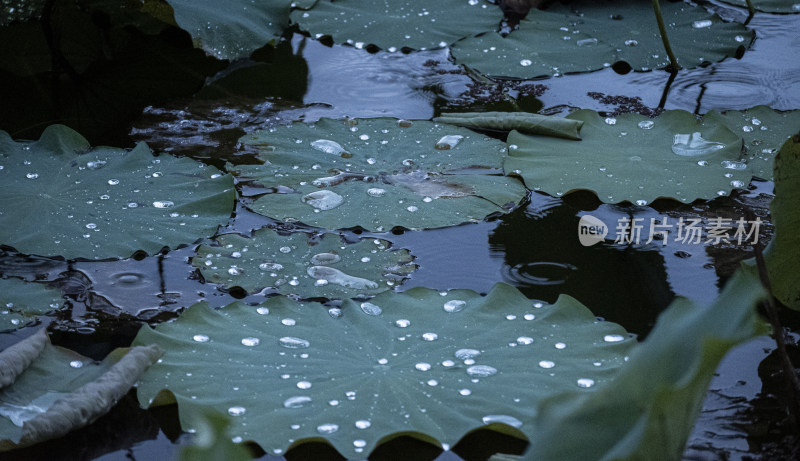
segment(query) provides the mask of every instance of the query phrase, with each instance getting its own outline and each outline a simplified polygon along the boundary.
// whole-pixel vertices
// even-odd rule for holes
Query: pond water
[[[412,53],[373,53],[347,46],[329,46],[298,34],[286,37],[269,60],[237,62],[210,80],[197,96],[144,110],[117,146],[145,140],[154,150],[189,156],[221,167],[226,163],[252,163],[254,152],[236,142],[243,134],[297,120],[313,121],[321,117],[391,117],[426,120],[446,110],[509,110],[514,107],[501,95],[504,91],[516,98],[521,109],[549,114],[566,114],[578,108],[593,109],[609,116],[630,111],[650,115],[662,109],[683,109],[700,115],[711,110],[744,109],[763,104],[779,110],[800,109],[800,15],[771,15],[758,12],[748,25],[756,31],[756,40],[743,57],[679,72],[674,77],[663,71],[617,73],[613,69],[532,81],[503,82],[499,89],[474,80],[451,61],[446,49]],[[463,287],[486,293],[495,282],[504,281],[521,289],[529,298],[552,302],[563,292],[590,306],[596,315],[617,323],[645,338],[659,313],[678,295],[709,304],[741,260],[750,256],[749,248],[679,244],[633,246],[622,250],[608,246],[583,247],[574,236],[577,222],[587,211],[609,223],[623,217],[657,218],[661,217],[768,216],[773,184],[755,180],[749,189],[710,201],[683,205],[661,199],[648,206],[602,204],[592,193],[577,192],[560,199],[536,192],[512,213],[446,229],[369,234],[349,232],[347,238],[378,237],[411,251],[419,268],[399,289],[421,286],[442,290]],[[70,309],[40,320],[53,331],[53,341],[99,360],[114,347],[128,346],[142,321],[154,323],[174,318],[180,310],[200,300],[222,307],[238,297],[200,280],[190,264],[194,245],[156,256],[107,262],[64,262],[0,251],[0,275],[54,281],[70,298]],[[761,338],[732,350],[719,368],[684,456],[688,460],[723,460],[781,456],[785,433],[763,421],[780,419],[780,388],[770,377],[776,368],[773,340]],[[49,459],[170,459],[187,437],[179,432],[175,409],[142,411],[130,396],[99,422],[63,439],[9,455],[9,459],[27,459],[47,452]],[[234,217],[224,232],[246,232],[265,226],[285,225],[246,210],[249,189],[245,186]],[[744,21],[744,11],[715,2],[706,4],[724,18]],[[34,332],[32,327],[0,335],[0,350]],[[783,319],[797,342],[800,316],[785,311]],[[247,302],[261,302],[270,292],[246,296]],[[772,234],[771,224],[761,228],[762,241]],[[460,459],[454,452],[445,452],[440,460]]]

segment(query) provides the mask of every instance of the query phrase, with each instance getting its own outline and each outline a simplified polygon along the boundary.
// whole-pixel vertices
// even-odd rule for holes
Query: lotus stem
[[[671,48],[667,34],[666,27],[663,20],[663,16],[660,7],[659,0],[652,0],[653,7],[662,41],[670,62],[669,69],[670,71],[675,72],[681,68]]]
[[[749,15],[752,16],[755,14],[755,8],[752,2],[752,0],[746,0],[746,2],[748,9]]]

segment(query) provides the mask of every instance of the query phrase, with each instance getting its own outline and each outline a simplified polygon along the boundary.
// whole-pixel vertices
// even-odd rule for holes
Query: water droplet
[[[524,424],[518,419],[508,415],[487,415],[482,418],[483,423],[487,425],[493,423],[501,423],[517,428],[521,427]]]
[[[359,439],[355,440],[353,442],[354,447],[359,448],[364,448],[366,445],[366,441]]]
[[[282,324],[286,326],[292,326],[296,325],[296,320],[292,318],[283,318],[281,321]]]
[[[86,163],[87,168],[94,170],[99,169],[106,165],[108,163],[105,161],[101,160],[98,160],[94,161],[90,161]]]
[[[464,138],[460,135],[444,135],[435,145],[436,150],[448,150],[453,148],[457,146],[459,142]]]
[[[434,341],[438,338],[438,334],[430,332],[425,332],[427,333],[422,334],[422,339],[426,341]]]
[[[462,300],[452,300],[444,303],[443,308],[446,312],[453,313],[459,312],[459,311],[463,310],[466,305],[466,302]]]
[[[358,289],[374,289],[378,288],[378,283],[365,279],[348,275],[337,269],[326,266],[313,266],[307,269],[308,275],[318,280],[325,280],[331,283],[337,284],[344,287]]]
[[[235,266],[233,266],[229,268],[227,272],[231,275],[235,275],[234,276],[242,274],[239,268]]]
[[[434,379],[431,379],[427,381],[427,383],[428,385],[433,387],[438,385],[438,381]]]
[[[260,264],[259,265],[259,269],[263,271],[279,271],[283,269],[284,268],[281,264],[275,263],[262,263]]]
[[[39,173],[27,173],[26,176],[29,179],[37,179],[39,175],[37,174]]]
[[[415,364],[415,368],[420,371],[429,371],[431,368],[431,364],[430,364],[426,362],[420,362]]]
[[[269,310],[268,308],[264,307],[260,307],[256,309],[256,312],[261,315],[268,315],[270,311]]]
[[[327,423],[317,426],[317,430],[320,434],[327,435],[332,434],[338,431],[339,427],[337,424],[331,423]]]
[[[598,44],[598,40],[595,38],[588,38],[584,39],[581,39],[576,42],[577,46],[582,47],[589,46],[593,46]]]
[[[549,369],[554,367],[555,365],[555,363],[551,361],[545,360],[543,360],[538,363],[538,365],[542,368]]]
[[[690,157],[708,154],[724,148],[724,143],[714,142],[703,139],[700,132],[695,132],[691,134],[676,134],[673,141],[672,150],[676,155]]]
[[[364,302],[360,304],[360,306],[363,312],[369,315],[377,316],[382,313],[382,309],[378,306],[374,304],[368,302]]]
[[[290,253],[292,250],[291,248],[287,246],[284,246],[279,249],[279,250],[281,253],[286,254]]]
[[[354,391],[347,391],[345,394],[348,400],[355,400],[356,396],[356,392]]]
[[[395,323],[396,326],[400,328],[407,328],[411,323],[409,320],[405,319],[398,319]]]
[[[70,367],[75,368],[80,368],[83,366],[83,362],[78,360],[74,360],[69,363]]]
[[[521,345],[529,345],[533,343],[534,342],[533,338],[524,336],[521,336],[516,339],[517,343]]]
[[[617,121],[616,118],[610,117],[604,119],[605,123],[609,125],[615,125]]]
[[[300,338],[294,337],[283,337],[279,339],[279,344],[283,347],[292,349],[303,348],[308,348],[310,345],[309,341]]]
[[[243,407],[239,406],[233,406],[228,408],[228,413],[232,416],[241,416],[245,414],[247,410]]]
[[[410,212],[414,212],[418,211],[418,207],[416,206],[410,206],[406,209]]]
[[[730,182],[730,185],[735,188],[741,188],[745,186],[745,183],[742,181],[738,180],[734,180]]]
[[[497,369],[493,367],[486,365],[473,365],[466,369],[467,374],[474,377],[486,377],[491,376],[497,373]]]
[[[737,162],[726,160],[725,160],[721,162],[721,166],[727,169],[740,170],[741,170],[745,169],[747,165],[745,163],[741,162]]]
[[[293,396],[288,398],[283,402],[283,406],[290,409],[301,408],[307,404],[312,402],[312,398],[308,396]]]
[[[754,129],[753,127],[749,125],[746,125],[742,127],[742,129],[744,132],[748,132],[748,133],[753,131]]]
[[[460,349],[455,352],[455,357],[460,360],[474,359],[476,357],[480,355],[480,351],[475,349],[468,349]]]
[[[520,61],[520,65],[526,67],[532,65],[532,61],[528,59],[524,59]]]
[[[173,206],[174,206],[174,202],[170,201],[154,201],[152,205],[156,208],[169,208]]]
[[[305,390],[309,389],[313,386],[312,385],[309,381],[299,381],[296,385],[297,388]]]
[[[700,166],[706,166],[708,165],[708,161],[704,160],[701,160],[696,163]]]
[[[197,342],[208,342],[210,339],[207,335],[199,334],[193,336],[193,340]]]
[[[628,39],[630,40],[627,40],[623,43],[627,46],[636,46],[638,45],[638,41],[633,39]]]
[[[655,123],[651,120],[643,120],[638,123],[638,127],[642,129],[648,130],[653,128]]]
[[[712,21],[710,20],[699,20],[693,22],[692,27],[696,29],[704,28],[708,28],[712,25]]]
[[[621,335],[616,334],[612,334],[610,335],[605,335],[604,337],[604,341],[606,342],[610,342],[610,343],[623,341],[625,338]]]
[[[118,185],[120,181],[117,179],[110,179],[106,182],[110,185]]]
[[[359,429],[366,429],[370,427],[371,426],[371,422],[367,420],[357,420],[355,423],[355,427]]]
[[[335,208],[342,204],[344,200],[342,196],[334,192],[327,190],[321,190],[309,193],[302,198],[303,202],[317,209],[325,211]]]
[[[237,443],[237,444],[242,442],[243,440],[243,438],[239,436],[236,436],[231,439],[233,441],[231,442]]]
[[[334,141],[325,139],[320,139],[311,142],[310,144],[312,148],[327,154],[337,155],[341,155],[347,153],[345,149],[338,143]]]
[[[338,254],[332,253],[320,253],[312,256],[310,260],[312,264],[317,265],[328,265],[333,264],[338,262],[342,259]]]
[[[455,366],[455,362],[451,360],[445,360],[441,362],[442,366],[446,367],[450,367]]]
[[[386,190],[381,188],[370,188],[367,190],[367,194],[373,197],[381,197],[385,195],[386,194]]]
[[[566,348],[566,344],[562,342],[559,342],[554,345],[554,347],[557,349],[561,350]]]
[[[741,43],[745,41],[745,38],[743,36],[739,35],[738,35],[734,37],[734,38],[736,42]]]
[[[241,343],[246,346],[252,347],[258,345],[260,341],[258,338],[252,337],[246,337],[241,340]]]
[[[587,378],[581,378],[577,380],[577,384],[579,387],[586,388],[592,387],[595,383],[595,381],[591,379]]]

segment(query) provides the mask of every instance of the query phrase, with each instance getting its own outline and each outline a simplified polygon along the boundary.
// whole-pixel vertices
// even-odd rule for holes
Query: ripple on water
[[[504,279],[512,284],[527,285],[558,285],[564,283],[577,272],[577,267],[570,264],[551,262],[532,262],[517,264],[511,267],[507,266],[504,267]]]

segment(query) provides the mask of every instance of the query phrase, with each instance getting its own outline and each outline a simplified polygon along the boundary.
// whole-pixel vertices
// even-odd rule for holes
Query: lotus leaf
[[[795,0],[752,0],[754,7],[758,11],[773,13],[800,13],[800,4]],[[747,0],[723,0],[724,2],[735,5],[745,7],[747,6]]]
[[[255,2],[248,0],[230,0],[223,2],[208,0],[167,0],[174,11],[174,19],[179,26],[190,33],[199,47],[220,59],[235,59],[248,57],[251,52],[276,39],[288,25],[291,0],[274,0]]]
[[[500,175],[505,147],[502,142],[463,128],[426,122],[380,118],[341,120],[322,119],[314,124],[296,123],[270,131],[259,131],[241,138],[241,142],[259,147],[265,165],[241,165],[233,167],[243,180],[251,180],[282,193],[269,193],[256,200],[250,207],[258,213],[282,220],[295,221],[330,229],[359,226],[372,230],[388,230],[392,227],[427,228],[443,227],[481,219],[492,213],[506,211],[506,205],[518,203],[528,192],[518,180]]]
[[[707,118],[699,120],[688,111],[668,111],[653,119],[635,114],[624,114],[615,118],[603,118],[594,111],[580,110],[566,117],[584,122],[581,133],[583,141],[573,141],[549,137],[527,136],[514,131],[508,136],[509,152],[504,167],[507,172],[518,172],[529,188],[560,196],[574,190],[587,189],[594,191],[602,201],[613,203],[628,201],[643,205],[661,197],[669,197],[683,202],[729,194],[731,188],[747,187],[752,175],[742,157],[742,140],[724,125]]]
[[[417,2],[410,0],[320,0],[308,11],[294,10],[290,19],[302,29],[318,36],[329,35],[337,43],[349,43],[359,47],[374,45],[386,50],[393,51],[406,47],[416,49],[443,47],[461,38],[497,28],[502,18],[500,9],[485,0],[441,0],[434,2]]]
[[[537,400],[560,390],[574,388],[585,392],[616,374],[634,340],[617,324],[597,320],[589,310],[569,296],[563,296],[553,305],[534,304],[513,287],[498,283],[486,297],[465,289],[442,293],[424,288],[382,293],[368,302],[343,301],[342,307],[328,310],[316,303],[301,304],[285,297],[275,297],[256,307],[237,302],[216,311],[204,303],[192,306],[174,322],[141,329],[133,344],[157,344],[168,351],[142,378],[137,386],[140,403],[148,405],[177,401],[182,427],[187,430],[197,425],[192,416],[200,408],[210,406],[233,416],[232,436],[241,441],[253,440],[269,453],[283,453],[289,444],[323,436],[347,457],[360,457],[370,452],[383,437],[402,432],[418,434],[451,444],[471,429],[499,422],[527,433]]]
[[[464,64],[488,75],[521,78],[598,70],[618,62],[626,62],[635,70],[661,69],[669,64],[658,29],[651,2],[609,1],[582,0],[565,5],[555,2],[546,10],[532,10],[516,30],[505,37],[493,32],[460,41],[451,48],[457,63]],[[725,22],[717,16],[683,2],[662,2],[661,7],[671,46],[680,65],[687,68],[695,67],[705,62],[716,62],[744,51],[744,46],[752,41],[753,33],[740,24]]]
[[[232,212],[235,195],[231,176],[187,158],[178,158],[166,155],[155,157],[144,143],[129,151],[106,147],[91,148],[79,134],[64,126],[54,125],[46,129],[39,140],[34,142],[15,142],[4,132],[0,131],[0,243],[11,246],[23,253],[72,259],[80,257],[97,259],[129,256],[140,249],[151,254],[164,248],[188,243],[214,233],[219,225],[226,223]]]
[[[17,279],[0,279],[0,331],[19,329],[35,319],[35,316],[57,309],[62,305],[63,299],[60,290],[50,289],[40,283],[27,282]]]
[[[780,112],[773,110],[766,106],[758,106],[744,111],[727,111],[722,114],[712,111],[705,115],[706,119],[715,121],[723,124],[743,138],[744,142],[747,164],[754,176],[772,181],[773,167],[773,161],[775,154],[788,137],[797,131],[800,126],[800,110],[785,112]]]
[[[43,332],[34,335],[0,354],[0,363],[22,361],[29,364],[16,378],[13,383],[0,389],[0,451],[31,445],[46,440],[62,436],[72,430],[85,426],[106,413],[130,388],[146,368],[158,359],[161,351],[155,346],[143,346],[125,350],[116,350],[100,363],[94,363],[89,359],[69,350],[51,344]],[[40,352],[31,363],[31,358],[38,351]]]
[[[775,197],[770,204],[771,220],[775,227],[775,234],[763,252],[773,295],[784,305],[795,310],[800,310],[800,286],[797,281],[800,270],[800,236],[797,232],[800,221],[800,213],[797,205],[800,198],[800,132],[784,143],[774,161]],[[744,262],[746,271],[757,274],[754,258]]]
[[[206,280],[228,286],[239,286],[250,292],[267,287],[275,287],[281,294],[293,294],[304,298],[323,297],[332,298],[353,297],[359,294],[373,295],[400,284],[408,273],[416,267],[410,263],[412,258],[406,250],[390,251],[388,242],[381,240],[364,240],[355,244],[347,244],[336,234],[324,234],[318,241],[310,242],[307,233],[297,233],[287,236],[281,236],[271,229],[265,228],[255,232],[252,239],[231,233],[216,238],[218,246],[201,245],[193,262],[193,266],[198,267]]]
[[[646,340],[632,350],[629,363],[615,376],[591,393],[564,393],[541,401],[533,432],[534,436],[525,459],[555,461],[581,459],[616,460],[639,460],[656,459],[668,461],[681,461],[685,445],[702,404],[707,388],[722,357],[734,346],[766,333],[768,329],[756,312],[757,303],[766,295],[757,278],[740,272],[730,279],[725,289],[710,307],[702,307],[684,298],[679,298],[660,315],[654,328]]]

